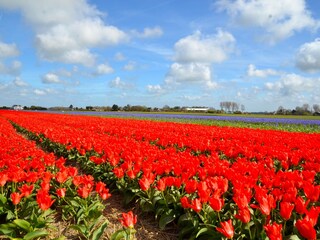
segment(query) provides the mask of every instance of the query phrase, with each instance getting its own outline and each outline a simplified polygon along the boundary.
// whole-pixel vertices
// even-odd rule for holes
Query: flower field
[[[72,222],[72,228],[80,232],[87,239],[99,239],[109,222],[101,213],[110,196],[109,189],[115,189],[122,193],[125,203],[137,202],[143,211],[152,212],[159,223],[159,227],[163,229],[168,225],[173,224],[179,227],[179,239],[320,239],[320,226],[319,222],[320,206],[320,133],[304,133],[229,127],[223,127],[144,120],[122,119],[28,112],[0,111],[0,214],[1,218],[0,231],[3,235],[28,239],[50,236],[48,229],[55,211],[61,213],[63,220]],[[124,227],[112,235],[113,239],[129,238],[134,235],[134,225],[138,219],[130,213],[124,214],[121,222]],[[66,163],[72,161],[82,168],[80,172]]]

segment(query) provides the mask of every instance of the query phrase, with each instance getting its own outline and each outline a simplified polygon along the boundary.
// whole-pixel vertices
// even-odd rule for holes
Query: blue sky
[[[49,0],[45,1],[23,0],[0,0],[0,106],[9,106],[19,104],[24,106],[37,105],[48,107],[73,105],[79,107],[91,106],[134,105],[143,105],[151,107],[176,106],[205,106],[219,109],[219,102],[224,101],[233,101],[244,105],[247,111],[274,111],[280,106],[291,109],[306,103],[311,105],[320,103],[320,1],[312,0],[210,0],[165,0],[161,1],[147,0],[119,0],[115,1],[81,0]]]

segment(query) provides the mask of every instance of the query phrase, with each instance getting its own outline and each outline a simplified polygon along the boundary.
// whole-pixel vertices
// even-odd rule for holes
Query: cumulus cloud
[[[15,75],[19,74],[21,68],[21,64],[22,65],[20,61],[14,60],[8,63],[8,60],[6,59],[18,56],[20,54],[18,49],[16,45],[13,43],[10,44],[6,43],[0,41],[0,74],[13,75]]]
[[[278,75],[280,74],[279,72],[272,69],[265,69],[261,70],[256,68],[255,65],[251,64],[249,64],[247,72],[247,75],[250,77],[254,77],[265,78],[265,77]]]
[[[0,59],[2,59],[10,57],[14,57],[19,55],[19,51],[15,44],[11,43],[13,44],[9,44],[2,42],[0,42]]]
[[[18,75],[20,73],[21,67],[22,65],[20,61],[14,61],[8,64],[4,63],[3,64],[0,60],[0,74],[13,75]]]
[[[61,80],[58,75],[57,75],[53,73],[49,73],[45,74],[42,78],[42,82],[45,83],[61,83]]]
[[[72,63],[81,64],[87,66],[92,66],[95,61],[95,55],[91,52],[91,48],[110,46],[115,45],[127,41],[128,37],[126,33],[114,26],[105,24],[102,20],[102,13],[98,11],[95,7],[89,4],[84,0],[52,0],[36,2],[31,0],[22,1],[18,0],[5,0],[0,2],[0,7],[17,10],[20,10],[27,21],[34,27],[36,34],[36,46],[40,57],[48,61],[57,61],[67,63]]]
[[[318,93],[320,90],[320,78],[310,78],[302,76],[295,74],[285,74],[281,76],[281,77],[278,81],[274,82],[268,82],[265,84],[265,88],[270,91],[281,94],[281,95],[286,96],[292,96],[296,94],[300,94],[305,93],[314,94],[318,95]]]
[[[165,79],[165,87],[169,87],[175,85],[188,86],[190,83],[208,89],[214,89],[218,87],[217,83],[213,81],[212,72],[212,65],[227,60],[230,54],[234,52],[236,40],[231,33],[218,29],[216,35],[203,35],[199,30],[193,34],[179,40],[174,47],[175,52],[173,58],[175,62],[171,65]]]
[[[151,28],[144,28],[143,32],[133,31],[132,32],[133,35],[140,38],[152,38],[159,37],[163,35],[163,30],[158,26]]]
[[[19,77],[16,77],[14,81],[13,82],[15,86],[20,87],[25,87],[29,85]]]
[[[319,38],[315,40],[315,41],[303,44],[299,49],[296,56],[296,66],[301,70],[307,72],[311,72],[311,73],[320,71],[320,38]]]
[[[107,63],[103,63],[105,64],[100,64],[97,66],[95,74],[97,75],[101,75],[113,73],[114,71],[114,69]]]
[[[121,52],[117,52],[114,57],[115,60],[118,61],[122,61],[126,59],[126,58]]]
[[[191,101],[199,100],[203,97],[201,96],[197,96],[183,95],[181,98],[184,100]]]
[[[160,94],[164,92],[165,91],[161,85],[157,84],[158,85],[147,85],[147,91],[150,93],[156,94]]]
[[[182,64],[178,63],[173,63],[170,68],[165,80],[165,83],[169,85],[178,84],[202,83],[206,83],[208,87],[209,86],[211,82],[211,73],[210,66],[205,64],[199,63],[186,63]]]
[[[133,85],[129,83],[122,81],[120,77],[116,77],[116,78],[109,82],[109,87],[113,88],[124,89],[128,89],[133,88]]]
[[[216,4],[221,11],[226,11],[232,18],[235,23],[247,27],[256,27],[267,33],[262,38],[262,39],[272,44],[292,36],[295,32],[300,31],[305,29],[314,30],[318,29],[320,26],[320,21],[312,17],[310,12],[307,8],[305,0],[281,0],[283,1],[275,0],[262,1],[250,0],[218,0]]]
[[[212,35],[204,36],[199,30],[193,34],[181,39],[175,44],[174,49],[175,51],[174,60],[181,63],[186,62],[219,63],[224,61],[228,58],[228,54],[234,51],[235,39],[231,33],[219,29],[216,35]]]
[[[33,92],[35,95],[42,96],[47,94],[48,93],[44,90],[39,89],[35,89]]]
[[[132,61],[129,62],[122,68],[127,71],[131,71],[135,69],[136,63]]]

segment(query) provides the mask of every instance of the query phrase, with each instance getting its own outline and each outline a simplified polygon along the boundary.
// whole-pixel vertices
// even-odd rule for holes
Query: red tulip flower
[[[220,229],[220,227],[216,227],[216,230],[223,234],[223,235],[229,239],[232,239],[234,235],[234,228],[232,224],[232,220],[230,218],[228,221],[222,222],[220,223],[221,227]]]
[[[61,198],[64,198],[66,193],[66,188],[60,188],[56,190],[57,195]]]
[[[223,197],[215,196],[214,196],[209,199],[209,203],[213,210],[218,211],[218,212],[221,211],[224,205],[224,201]]]
[[[159,179],[157,183],[157,189],[160,191],[164,191],[166,188],[166,184],[164,180],[163,179]]]
[[[272,240],[282,240],[282,236],[281,232],[282,230],[282,226],[281,224],[273,223],[274,224],[269,224],[264,226],[264,228],[269,239]]]
[[[238,211],[238,214],[235,215],[235,217],[244,223],[248,223],[251,219],[251,216],[250,211],[248,207],[244,208],[240,208]]]
[[[36,196],[36,199],[38,204],[40,208],[40,209],[45,210],[49,209],[55,200],[52,200],[48,192],[44,190],[40,189],[42,190],[39,190]]]
[[[300,196],[298,196],[295,202],[295,210],[298,214],[302,214],[306,212],[307,212],[307,207],[310,201],[311,200],[304,201],[302,197]]]
[[[96,182],[96,187],[95,188],[96,192],[98,192],[99,193],[104,191],[106,187],[106,184],[100,181],[97,183]]]
[[[8,175],[6,174],[0,173],[0,186],[3,187],[6,183],[8,179]]]
[[[202,204],[199,198],[195,198],[197,199],[192,200],[190,206],[195,212],[200,212],[202,209]]]
[[[57,182],[62,183],[63,183],[67,180],[69,176],[67,170],[63,170],[65,171],[61,171],[56,174],[56,178]]]
[[[119,220],[124,227],[129,228],[134,228],[134,226],[137,222],[137,215],[134,215],[132,211],[127,212],[129,213],[122,213],[122,218],[120,219]]]
[[[14,205],[16,205],[20,203],[21,199],[23,196],[24,195],[17,192],[14,192],[10,194],[11,198],[11,199]]]
[[[30,186],[26,184],[23,185],[23,186],[19,188],[19,189],[24,197],[28,197],[32,192],[34,187],[35,186],[31,185]]]
[[[297,220],[296,225],[295,225],[301,235],[302,236],[307,239],[310,240],[316,240],[316,232],[313,226],[313,222],[306,218],[305,218],[301,220]]]
[[[141,178],[139,181],[139,185],[141,189],[141,190],[146,191],[150,188],[151,183],[149,179],[145,177]]]
[[[78,188],[77,192],[79,196],[83,198],[87,198],[91,192],[93,190],[87,186],[83,186],[83,187]]]
[[[290,219],[292,211],[294,208],[294,204],[293,204],[289,202],[283,202],[283,200],[280,204],[280,214],[283,219],[288,220]]]

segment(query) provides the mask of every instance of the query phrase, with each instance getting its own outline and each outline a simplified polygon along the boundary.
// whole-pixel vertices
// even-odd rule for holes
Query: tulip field
[[[113,191],[120,192],[125,204],[138,204],[141,210],[153,214],[161,229],[171,226],[177,227],[181,239],[320,239],[320,134],[221,126],[208,126],[196,124],[146,120],[113,118],[19,111],[0,110],[0,235],[15,239],[68,239],[61,236],[54,236],[51,230],[57,216],[75,231],[84,239],[106,239],[104,233],[108,227],[108,216],[101,214]],[[135,239],[135,225],[139,219],[131,212],[122,214],[120,221],[123,227],[107,237],[110,239]]]

